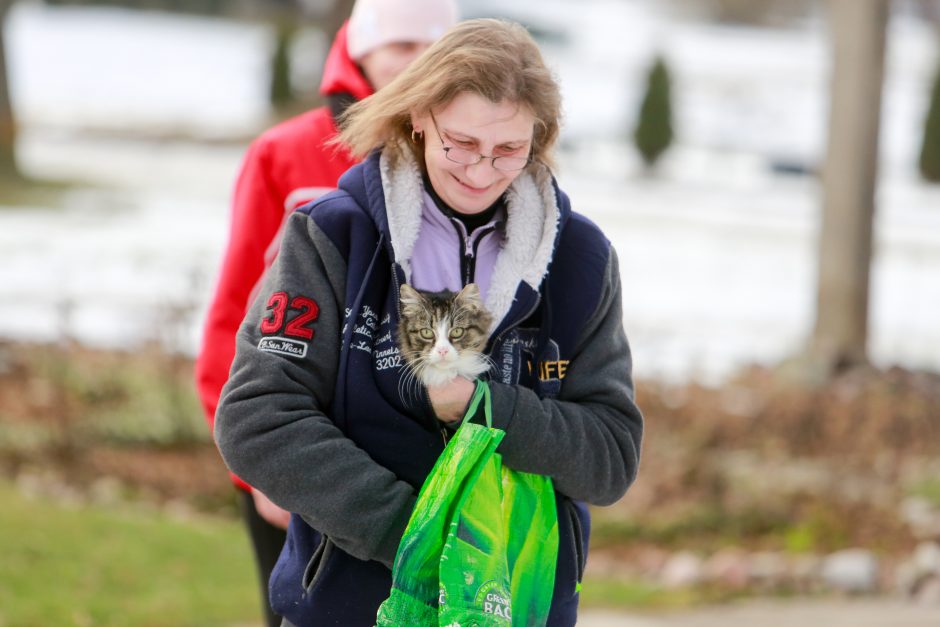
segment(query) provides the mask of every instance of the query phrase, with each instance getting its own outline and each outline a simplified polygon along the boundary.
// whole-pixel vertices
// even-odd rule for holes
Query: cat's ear
[[[402,284],[400,290],[400,301],[403,306],[416,305],[421,305],[423,302],[423,297],[417,291],[407,284]]]
[[[456,300],[466,304],[472,303],[482,307],[482,300],[479,288],[476,283],[469,283],[456,295]]]

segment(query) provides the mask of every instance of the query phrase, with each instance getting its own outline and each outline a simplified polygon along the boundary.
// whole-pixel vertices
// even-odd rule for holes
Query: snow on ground
[[[109,8],[66,7],[52,8],[37,2],[16,2],[7,19],[7,43],[14,105],[22,124],[69,128],[86,127],[193,133],[202,136],[252,131],[267,115],[265,95],[266,58],[273,43],[272,32],[261,26],[220,20]]]
[[[696,378],[714,382],[748,361],[772,364],[800,350],[812,327],[815,303],[815,264],[818,228],[818,188],[814,178],[781,179],[756,172],[733,183],[686,180],[672,170],[664,179],[617,178],[578,173],[562,168],[562,179],[576,206],[600,224],[618,251],[624,287],[625,324],[636,352],[637,369],[668,378]],[[873,361],[883,366],[897,363],[912,367],[940,369],[940,324],[935,313],[940,302],[940,190],[896,182],[881,188],[872,282],[870,350]],[[669,166],[685,169],[678,162],[707,158],[677,149]],[[732,169],[758,169],[741,159],[717,159]]]
[[[639,375],[716,381],[749,361],[772,363],[800,349],[813,321],[818,189],[814,178],[775,175],[768,166],[778,160],[816,167],[824,142],[827,74],[826,29],[815,20],[790,31],[703,26],[664,18],[649,0],[590,0],[596,13],[560,0],[518,1],[511,8],[539,20],[545,53],[563,85],[567,115],[559,177],[575,208],[600,223],[618,250],[624,286],[624,315]],[[155,338],[192,353],[227,232],[228,196],[245,146],[179,141],[144,141],[74,132],[78,129],[146,130],[209,137],[243,136],[261,129],[267,116],[264,93],[270,34],[263,26],[109,9],[54,8],[20,2],[6,24],[15,104],[24,125],[18,154],[32,175],[77,178],[97,185],[68,193],[63,209],[0,209],[0,337],[49,340],[68,336],[102,345],[129,346]],[[940,369],[940,325],[935,320],[940,298],[940,190],[918,183],[913,171],[928,81],[936,58],[936,43],[925,27],[908,19],[895,19],[889,55],[871,318],[871,352],[877,363]],[[679,145],[671,151],[657,177],[643,177],[634,152],[624,143],[651,55],[660,50],[673,65]],[[488,10],[485,1],[464,2],[465,9]]]

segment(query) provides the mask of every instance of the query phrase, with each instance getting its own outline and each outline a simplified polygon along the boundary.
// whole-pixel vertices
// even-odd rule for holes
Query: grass
[[[705,584],[696,586],[671,588],[653,583],[647,580],[610,578],[587,575],[583,583],[580,595],[581,607],[620,610],[652,615],[667,615],[671,612],[703,607],[712,607],[755,598],[780,599],[796,598],[806,600],[819,594],[785,588],[757,593],[753,590],[743,589],[733,589],[712,584]]]
[[[154,627],[256,624],[260,623],[254,569],[242,527],[235,521],[210,516],[178,521],[163,514],[129,507],[78,506],[25,497],[8,485],[0,484],[0,579],[0,627],[47,626],[139,626]],[[672,590],[641,581],[625,581],[588,576],[584,583],[581,596],[584,607],[621,607],[655,609],[685,607],[709,601],[707,593],[699,590]]]
[[[636,609],[672,609],[697,605],[707,600],[704,592],[693,588],[669,589],[646,581],[617,579],[587,576],[583,582],[580,595],[580,602],[583,607],[627,608]]]
[[[790,526],[790,521],[786,514],[770,509],[749,508],[743,511],[726,511],[714,504],[707,504],[684,512],[681,517],[647,517],[640,519],[607,519],[598,517],[592,526],[592,546],[597,548],[640,543],[673,548],[696,548],[711,550],[740,544],[742,537],[757,541],[777,541]]]
[[[645,579],[608,577],[595,575],[588,573],[583,581],[580,596],[581,607],[589,608],[604,608],[636,611],[663,612],[727,603],[753,596],[753,591],[723,587],[719,585],[704,584],[696,586],[668,587]],[[774,596],[786,597],[786,591],[775,591]]]
[[[923,498],[936,507],[940,507],[940,479],[929,478],[931,479],[924,479],[913,486],[907,491],[913,496],[917,496]]]
[[[244,531],[236,521],[218,518],[172,519],[161,513],[127,508],[114,509],[97,506],[68,506],[47,500],[27,499],[7,485],[0,484],[0,615],[0,625],[7,627],[58,625],[133,626],[156,627],[260,623],[259,602],[254,569]]]

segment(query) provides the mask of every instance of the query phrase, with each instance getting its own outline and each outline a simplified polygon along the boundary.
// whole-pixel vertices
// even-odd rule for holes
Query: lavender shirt
[[[429,194],[425,191],[420,230],[409,262],[412,270],[411,283],[417,290],[438,291],[442,290],[459,291],[463,286],[461,274],[461,251],[460,238],[465,240],[464,250],[471,251],[476,247],[476,261],[473,281],[479,286],[484,304],[487,297],[490,281],[497,257],[503,245],[503,228],[488,228],[503,221],[505,213],[503,208],[498,210],[491,221],[467,235],[463,222],[448,217],[440,210]]]

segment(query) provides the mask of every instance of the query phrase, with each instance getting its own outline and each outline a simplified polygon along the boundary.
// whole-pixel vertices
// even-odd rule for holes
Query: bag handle
[[[476,424],[483,424],[478,417],[481,403],[482,403],[486,428],[492,428],[492,405],[490,388],[486,382],[478,379],[472,396],[462,422],[472,422]]]

